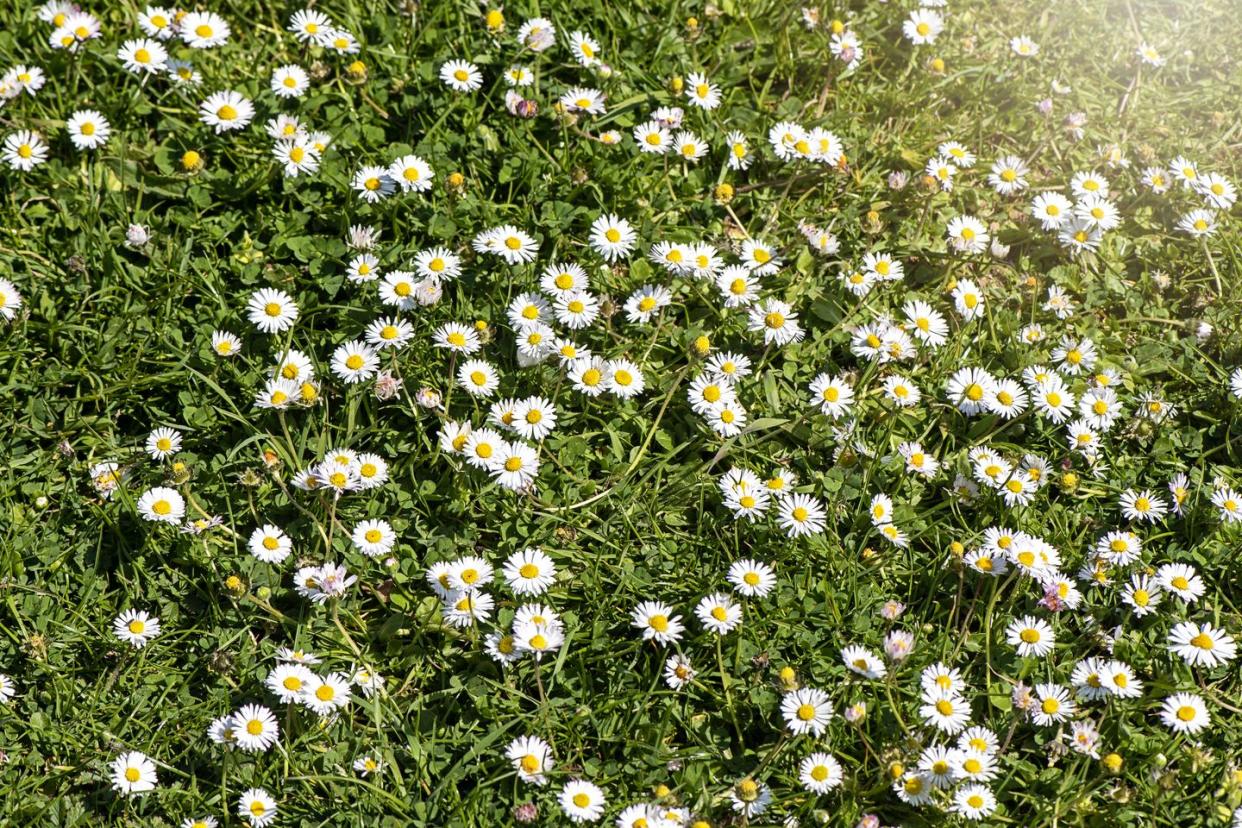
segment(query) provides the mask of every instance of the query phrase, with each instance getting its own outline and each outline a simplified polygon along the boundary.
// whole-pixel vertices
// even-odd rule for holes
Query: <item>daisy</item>
[[[648,324],[659,311],[670,304],[672,299],[670,291],[665,287],[657,285],[644,285],[629,296],[624,304],[627,318],[630,322],[638,324]]]
[[[591,36],[581,31],[575,31],[569,35],[568,44],[571,51],[576,59],[581,65],[589,67],[599,62],[600,46]]]
[[[952,810],[966,819],[973,821],[978,821],[992,814],[996,808],[996,798],[989,789],[982,785],[973,784],[963,786],[957,789],[953,796]]]
[[[1204,237],[1212,235],[1216,229],[1216,215],[1212,210],[1196,209],[1182,216],[1178,223],[1178,229],[1194,237]]]
[[[450,60],[441,65],[439,72],[440,80],[452,89],[459,92],[465,92],[477,90],[482,86],[482,75],[477,66],[467,61],[459,60]]]
[[[801,688],[785,695],[781,705],[781,712],[790,731],[796,735],[809,734],[818,737],[823,734],[833,714],[831,703],[828,696],[824,691],[813,688]]]
[[[414,337],[414,329],[410,322],[393,317],[382,317],[370,323],[367,327],[364,337],[367,344],[375,348],[402,348]]]
[[[397,183],[389,174],[388,168],[371,165],[361,167],[355,174],[352,180],[352,187],[367,203],[375,203],[391,195],[397,187]]]
[[[920,715],[925,723],[949,735],[953,735],[961,731],[969,722],[971,713],[969,703],[959,695],[950,691],[937,691],[924,694],[923,704],[920,708]]]
[[[1227,487],[1222,487],[1215,490],[1211,498],[1211,503],[1217,507],[1221,519],[1227,523],[1242,521],[1242,495]]]
[[[1177,693],[1167,698],[1163,703],[1159,713],[1162,723],[1177,734],[1194,734],[1209,726],[1211,721],[1206,705],[1200,696],[1190,693]]]
[[[581,87],[572,87],[560,96],[559,103],[568,112],[584,112],[590,114],[605,114],[605,96],[599,90]]]
[[[746,170],[753,161],[753,157],[748,140],[744,134],[734,130],[726,136],[726,145],[728,149],[728,167],[733,170]]]
[[[199,105],[200,119],[203,123],[213,128],[214,132],[218,134],[229,131],[242,129],[250,123],[254,115],[254,105],[239,93],[231,90],[224,90],[212,94]]]
[[[605,389],[623,399],[628,399],[642,392],[645,387],[645,379],[641,370],[633,363],[625,359],[610,360],[604,365],[603,380]]]
[[[345,674],[333,672],[323,677],[312,674],[312,678],[306,682],[301,695],[301,703],[320,716],[326,716],[348,705],[352,695],[351,684]]]
[[[271,711],[264,706],[251,704],[241,707],[233,716],[231,727],[238,747],[247,752],[266,752],[279,738],[279,726]]]
[[[727,580],[732,584],[735,591],[746,597],[766,597],[774,588],[776,581],[774,571],[768,564],[752,559],[744,559],[730,565],[727,575]]]
[[[230,25],[220,16],[212,12],[188,12],[179,20],[178,31],[183,41],[192,48],[200,49],[213,48],[225,44],[231,33]]]
[[[3,159],[10,168],[21,171],[28,171],[47,160],[48,148],[39,134],[28,130],[21,130],[8,135],[5,139],[3,147]]]
[[[977,254],[986,251],[991,237],[982,222],[973,216],[965,215],[955,217],[948,223],[947,230],[950,245],[959,252],[971,254]]]
[[[117,59],[121,61],[126,70],[135,74],[153,74],[162,71],[169,54],[157,40],[143,39],[125,41],[117,53]]]
[[[282,173],[289,178],[296,178],[301,175],[311,175],[319,169],[320,161],[320,156],[311,146],[300,139],[285,139],[274,142],[272,151],[275,158],[282,166]]]
[[[630,223],[613,213],[599,216],[592,224],[590,230],[590,243],[593,249],[607,261],[612,262],[628,256],[635,246],[637,236]]]
[[[1005,631],[1008,643],[1016,647],[1019,657],[1042,657],[1051,652],[1056,640],[1053,630],[1046,622],[1028,615],[1011,622]]]
[[[144,611],[131,609],[120,614],[113,622],[113,630],[116,637],[122,641],[128,643],[136,649],[140,649],[161,632],[160,620]]]
[[[331,372],[347,384],[354,384],[370,380],[378,372],[379,360],[377,352],[365,342],[360,340],[354,340],[337,347],[334,351],[330,362]]]
[[[885,379],[883,386],[885,397],[901,407],[912,407],[917,405],[921,399],[921,390],[906,378],[901,376],[890,376]]]
[[[504,225],[492,231],[495,242],[495,253],[505,260],[507,264],[513,265],[529,263],[536,257],[538,247],[534,239],[524,232],[509,225]]]
[[[1021,57],[1035,57],[1039,52],[1039,46],[1029,37],[1023,35],[1014,37],[1010,39],[1010,47],[1013,52]]]
[[[490,397],[499,386],[499,376],[495,368],[490,364],[481,360],[470,360],[463,363],[459,368],[457,374],[458,383],[466,392],[474,396]]]
[[[555,406],[548,400],[542,397],[530,397],[515,406],[512,427],[518,434],[527,439],[537,441],[546,438],[556,426],[557,414]]]
[[[538,548],[526,548],[510,556],[504,565],[503,574],[510,589],[518,596],[536,596],[542,594],[555,583],[557,573],[553,561]]]
[[[382,557],[390,553],[396,541],[396,535],[387,521],[376,519],[362,521],[355,526],[351,534],[351,540],[361,553],[372,558]]]
[[[311,9],[304,9],[296,12],[292,15],[287,28],[299,42],[308,43],[322,43],[325,34],[333,29],[333,25],[329,17],[323,12]]]
[[[302,97],[309,88],[309,78],[305,70],[299,66],[290,64],[279,67],[272,72],[269,84],[270,89],[278,98],[289,99]]]
[[[585,780],[573,779],[566,783],[558,795],[558,801],[569,820],[576,823],[595,822],[602,816],[606,802],[603,791],[597,786]]]
[[[121,754],[112,761],[111,766],[113,788],[123,795],[129,796],[153,790],[159,784],[155,764],[143,753],[133,751]]]
[[[799,766],[799,780],[806,789],[817,794],[823,794],[840,785],[843,780],[843,773],[839,762],[829,754],[816,752],[803,759]]]
[[[643,641],[654,641],[659,644],[669,644],[679,640],[684,627],[680,616],[674,615],[671,607],[660,602],[648,601],[639,604],[631,613],[631,624],[642,631]]]
[[[1119,505],[1123,515],[1127,520],[1154,522],[1161,520],[1166,514],[1168,507],[1163,499],[1149,490],[1138,491],[1126,490],[1120,497]]]
[[[840,653],[843,664],[851,671],[870,679],[883,678],[887,673],[887,668],[879,658],[863,647],[853,645],[843,648]]]
[[[667,686],[673,690],[679,690],[694,680],[696,673],[688,659],[678,654],[669,657],[665,662],[664,679]]]
[[[636,125],[633,130],[633,137],[641,152],[652,154],[665,154],[673,147],[673,141],[671,132],[657,122],[651,121]]]
[[[714,593],[703,598],[696,607],[695,614],[706,629],[718,635],[724,635],[731,631],[742,622],[742,607],[734,602],[726,593]]]
[[[825,527],[826,513],[822,504],[812,496],[803,494],[793,494],[779,502],[778,523],[784,529],[789,537],[794,538],[823,532]]]
[[[1072,210],[1073,206],[1069,199],[1059,193],[1053,192],[1046,192],[1036,196],[1032,202],[1031,211],[1034,218],[1041,222],[1044,231],[1054,231],[1059,229],[1072,218]]]
[[[720,87],[709,80],[705,74],[695,72],[689,74],[686,80],[685,93],[690,105],[706,110],[715,110],[721,103],[721,92]]]
[[[958,281],[952,292],[955,302],[955,307],[959,315],[966,321],[971,321],[977,318],[982,314],[984,306],[984,298],[982,293],[973,281],[963,279]]]
[[[1205,584],[1193,567],[1185,564],[1171,563],[1159,567],[1156,574],[1157,581],[1161,588],[1175,595],[1187,604],[1196,602],[1206,591]]]
[[[1059,685],[1053,684],[1038,684],[1035,690],[1036,706],[1031,714],[1034,723],[1041,726],[1048,726],[1058,724],[1072,718],[1077,706],[1070,697],[1067,689]]]
[[[1173,627],[1168,636],[1167,640],[1169,651],[1180,657],[1190,666],[1203,666],[1209,668],[1228,663],[1234,659],[1237,653],[1234,639],[1222,630],[1214,627],[1210,622],[1200,626],[1192,622],[1181,622]]]
[[[185,502],[181,495],[174,489],[163,487],[154,487],[144,492],[140,497],[137,503],[137,510],[140,516],[146,521],[169,523],[173,524],[180,523],[185,511]]]
[[[163,460],[179,451],[181,446],[181,434],[174,429],[164,427],[153,430],[146,441],[145,452],[155,460]]]
[[[410,154],[399,157],[390,164],[387,171],[388,177],[398,185],[403,192],[424,192],[431,188],[434,177],[434,172],[430,165],[419,156]],[[432,275],[442,278],[439,271],[428,275]]]
[[[308,667],[302,664],[281,664],[269,673],[265,683],[269,690],[278,697],[280,701],[288,703],[300,702],[305,685],[314,679],[314,675]]]
[[[282,562],[292,551],[292,542],[281,528],[269,524],[254,529],[248,541],[248,549],[253,556],[264,563],[276,564]]]
[[[696,162],[707,154],[709,149],[706,143],[693,132],[683,130],[676,133],[672,141],[671,151],[686,161]]]
[[[237,812],[238,816],[248,821],[252,828],[263,828],[273,822],[276,818],[278,808],[276,800],[265,790],[261,788],[249,788],[240,795],[237,802]]]
[[[512,764],[519,779],[526,783],[541,786],[548,782],[546,774],[555,766],[550,746],[542,738],[531,736],[515,738],[506,749],[506,756]]]
[[[540,463],[536,449],[523,443],[506,443],[500,448],[490,469],[492,475],[501,486],[512,491],[524,491],[529,489],[537,475]]]
[[[517,34],[517,41],[524,47],[534,52],[541,52],[551,47],[555,42],[556,29],[550,21],[544,18],[536,17],[524,21]]]
[[[772,246],[760,239],[747,239],[743,244],[739,256],[742,264],[752,271],[754,275],[759,276],[770,275],[778,272],[782,264],[779,252]]]
[[[751,307],[748,312],[747,329],[753,332],[762,332],[764,342],[767,346],[773,344],[780,346],[799,341],[803,338],[804,332],[798,321],[798,316],[789,304],[772,297]]]

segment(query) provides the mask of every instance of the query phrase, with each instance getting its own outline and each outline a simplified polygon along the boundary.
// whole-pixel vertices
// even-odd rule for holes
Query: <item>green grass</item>
[[[992,787],[1001,807],[985,824],[1017,826],[1217,826],[1242,802],[1239,666],[1192,670],[1165,649],[1167,630],[1184,617],[1241,635],[1239,537],[1208,502],[1216,479],[1242,486],[1237,400],[1227,393],[1242,331],[1242,236],[1234,211],[1204,243],[1173,230],[1194,199],[1179,188],[1157,198],[1138,185],[1139,169],[1183,155],[1238,182],[1242,40],[1230,2],[952,3],[937,43],[912,49],[899,32],[910,3],[820,6],[860,34],[867,58],[844,76],[823,31],[804,30],[797,3],[512,3],[503,35],[490,36],[472,3],[330,4],[322,8],[362,41],[366,83],[349,82],[345,60],[297,44],[284,26],[297,5],[218,3],[235,32],[227,47],[189,54],[205,80],[193,91],[128,76],[114,57],[120,41],[139,36],[135,6],[97,7],[105,33],[75,58],[47,47],[49,27],[12,0],[0,5],[0,66],[40,64],[47,86],[0,108],[0,133],[36,128],[51,143],[50,161],[28,173],[0,169],[0,274],[21,290],[26,306],[0,329],[0,664],[18,692],[0,711],[0,824],[169,826],[205,813],[232,825],[240,791],[263,786],[279,800],[278,825],[490,826],[511,824],[514,805],[538,802],[541,826],[566,824],[553,795],[574,775],[605,787],[608,821],[658,787],[714,825],[730,825],[729,788],[749,774],[772,787],[773,808],[748,824],[852,825],[866,812],[907,827],[960,819],[905,805],[890,791],[890,763],[913,765],[932,734],[919,724],[919,670],[950,659],[971,685],[974,719],[1007,742]],[[1100,534],[1124,526],[1116,500],[1125,489],[1162,488],[1179,471],[1194,483],[1186,515],[1143,528],[1143,566],[1187,561],[1208,583],[1205,598],[1188,608],[1168,595],[1155,615],[1135,620],[1113,587],[1088,590],[1082,609],[1051,616],[1030,580],[964,572],[950,549],[997,523],[1047,538],[1075,574]],[[449,392],[448,360],[429,338],[443,322],[488,320],[493,336],[480,355],[500,366],[504,396],[550,395],[560,411],[533,497],[508,493],[437,449],[438,416],[411,403],[420,387]],[[944,380],[964,364],[1016,378],[1068,333],[1093,338],[1129,410],[1147,392],[1176,405],[1177,417],[1159,426],[1126,418],[1107,439],[1096,476],[1046,419],[963,418],[944,398]],[[576,395],[553,364],[519,369],[504,308],[550,261],[580,261],[616,304],[646,282],[675,289],[659,325],[631,325],[620,312],[577,337],[599,354],[638,361],[649,388],[632,402]],[[449,630],[423,574],[430,563],[478,553],[497,566],[522,546],[542,546],[562,573],[545,600],[563,614],[567,641],[557,657],[500,670],[482,650],[480,630]],[[402,314],[415,328],[414,342],[389,363],[409,392],[388,403],[330,378],[328,356],[377,317],[375,288],[346,282],[348,227],[375,224],[387,270],[440,243],[465,255],[465,274],[436,306]],[[747,234],[771,240],[787,263],[762,292],[791,302],[809,332],[804,343],[766,351],[709,284],[667,277],[643,256],[660,239],[728,245]],[[1066,683],[1079,658],[1104,654],[1099,633],[1121,626],[1114,650],[1145,682],[1143,698],[1081,705],[1124,764],[1118,774],[1075,752],[1048,762],[1056,731],[1019,719],[1008,700],[1014,681]],[[1028,160],[1032,189],[1063,188],[1075,170],[1099,169],[1118,185],[1123,220],[1095,255],[1072,258],[1024,215],[1032,192],[1003,199],[985,185],[990,162],[1008,152]],[[923,297],[951,319],[948,344],[902,368],[924,391],[922,406],[896,414],[878,396],[887,368],[852,356],[847,328]],[[314,650],[333,671],[366,662],[387,681],[324,728],[309,711],[278,703],[262,684],[282,645]],[[822,536],[790,541],[771,521],[733,522],[715,484],[731,466],[767,473],[788,466],[831,516]],[[1042,489],[1030,507],[1009,510],[993,495],[965,507],[946,491],[971,448],[985,443],[1014,459],[1033,451],[1082,478]],[[628,134],[655,106],[681,104],[669,81],[701,69],[723,88],[721,109],[686,116],[713,153],[694,167],[638,155]],[[760,370],[740,387],[753,424],[742,437],[720,440],[689,409],[685,391],[702,366],[691,345],[698,336],[752,357]],[[538,118],[507,114],[501,72],[517,59],[516,28],[536,12],[597,37],[611,77],[572,64],[562,41],[536,60]],[[290,476],[341,445],[387,457],[392,479],[381,489],[332,501],[287,489]],[[743,556],[775,565],[779,585],[768,599],[746,601],[744,624],[717,645],[692,612]],[[276,350],[288,343],[313,356],[324,379],[322,405],[280,415],[251,407]],[[837,259],[812,256],[797,229],[801,220],[834,230],[845,263],[884,249],[905,262],[907,278],[856,300],[839,287]],[[819,741],[783,732],[779,669],[790,665],[803,685],[827,689],[837,711],[863,700],[869,713],[858,727],[837,716]],[[675,694],[660,679],[669,649],[642,643],[628,612],[643,599],[671,603],[689,627],[680,647],[699,671],[697,683]],[[334,137],[316,176],[283,179],[261,124],[281,110]],[[412,151],[437,171],[433,190],[367,206],[349,188],[355,170]],[[767,128],[782,118],[831,129],[844,141],[848,170],[779,162],[766,144]],[[262,754],[226,753],[205,738],[210,722],[252,700],[273,707],[282,728],[279,746]],[[861,402],[855,436],[874,456],[841,449],[830,422],[807,406],[807,384],[819,371],[851,373]],[[197,536],[140,520],[133,504],[145,489],[168,482],[224,525]],[[847,673],[838,650],[857,643],[878,651],[890,626],[916,634],[914,655],[874,683]],[[342,561],[359,579],[342,601],[316,606],[293,592],[295,562]],[[468,250],[475,232],[509,222],[539,239],[536,265],[512,268]],[[259,334],[245,320],[246,297],[264,285],[289,291],[302,312],[288,339]],[[945,222],[962,212],[980,216],[1011,249],[1005,259],[954,256],[944,245]],[[532,733],[552,742],[557,762],[548,789],[521,785],[503,756],[510,739]],[[216,136],[196,118],[202,96],[229,87],[256,101],[256,121],[243,132]],[[637,253],[611,270],[585,244],[592,219],[615,210],[640,231]],[[1214,723],[1195,740],[1171,735],[1154,713],[1174,690],[1206,698]],[[950,138],[980,156],[951,193],[933,193],[918,180],[924,163]],[[125,749],[157,760],[160,787],[135,799],[111,792],[108,763]],[[387,517],[400,536],[393,567],[364,558],[348,543],[349,528],[365,517]],[[1019,660],[1003,628],[1026,613],[1049,619],[1059,634],[1054,656]],[[67,115],[91,106],[112,120],[113,140],[94,154],[74,152],[63,130]],[[833,753],[846,770],[843,787],[817,798],[800,788],[797,763],[815,748]],[[245,549],[252,528],[271,521],[289,532],[296,555],[279,567],[258,562]],[[112,636],[113,617],[132,606],[159,616],[165,632],[139,651]],[[567,85],[604,89],[609,111],[567,124],[551,108]],[[280,106],[266,86],[271,67],[299,62],[317,77],[303,100]],[[869,524],[866,503],[878,492],[890,494],[910,548],[891,548]],[[944,289],[954,279],[973,278],[987,293],[987,317],[963,325]],[[917,438],[946,468],[932,483],[902,474],[895,447]],[[440,63],[470,58],[485,75],[481,91],[458,96],[437,80]],[[182,472],[142,454],[151,427],[183,431]],[[131,468],[129,483],[108,502],[91,490],[88,468],[107,459]],[[761,156],[746,173],[724,170],[725,133],[741,129]],[[1063,285],[1079,309],[1064,322],[1039,309],[1049,284]],[[214,329],[238,332],[246,349],[235,361],[213,357]],[[488,411],[455,389],[449,414],[482,425]],[[1138,68],[1133,50],[1144,38],[1170,57],[1163,69]],[[1046,346],[1022,347],[1015,333],[1034,319],[1050,332]],[[1007,45],[1019,33],[1040,42],[1040,57],[1020,62]],[[1106,170],[1098,147],[1118,143],[1133,167]],[[129,223],[153,228],[145,250],[123,245]],[[350,766],[368,752],[387,766],[364,780]],[[497,587],[498,620],[507,625],[518,602]],[[1072,141],[1062,119],[1086,112],[1085,138]],[[877,614],[889,598],[908,605],[895,626]],[[584,137],[613,127],[626,137],[617,148]],[[194,174],[179,167],[188,148],[206,159]],[[721,181],[737,190],[727,206],[712,196]],[[887,186],[893,169],[911,174],[904,191]]]

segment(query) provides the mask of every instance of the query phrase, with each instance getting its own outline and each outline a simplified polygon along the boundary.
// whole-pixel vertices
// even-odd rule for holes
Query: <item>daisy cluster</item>
[[[58,71],[111,71],[130,94],[192,122],[161,174],[194,183],[222,162],[291,217],[292,194],[313,194],[335,214],[310,226],[298,268],[253,268],[232,297],[222,296],[179,371],[246,434],[224,445],[171,417],[74,465],[83,513],[144,535],[151,546],[218,573],[233,608],[254,661],[235,673],[222,657],[205,736],[215,774],[156,732],[109,734],[110,756],[91,776],[131,806],[193,828],[327,818],[295,768],[303,747],[410,819],[390,790],[427,764],[423,741],[452,743],[445,780],[501,803],[491,823],[613,823],[622,828],[848,824],[1041,823],[1026,790],[1040,770],[1129,799],[1128,756],[1147,749],[1230,771],[1220,802],[1242,805],[1242,778],[1221,720],[1236,712],[1238,614],[1217,548],[1236,546],[1242,511],[1231,442],[1140,461],[1161,436],[1238,408],[1242,370],[1205,356],[1215,385],[1187,389],[1182,365],[1146,370],[1100,306],[1098,279],[1145,233],[1194,249],[1222,285],[1213,250],[1237,200],[1232,181],[1183,155],[1134,167],[1119,144],[1085,147],[1086,115],[1074,113],[1035,150],[1011,137],[933,140],[893,158],[830,99],[866,73],[889,69],[898,42],[906,69],[946,75],[936,44],[967,33],[943,1],[883,5],[833,19],[817,6],[795,10],[832,80],[818,99],[766,107],[724,71],[684,54],[665,85],[610,65],[620,48],[569,13],[511,22],[498,6],[469,15],[481,43],[456,35],[394,77],[376,77],[398,40],[372,47],[316,7],[286,16],[275,63],[250,65],[266,86],[220,64],[259,37],[216,11],[148,6],[114,26],[64,0],[38,8],[39,42],[0,76],[5,183],[27,186],[49,171],[125,158],[134,124],[125,108],[77,108]],[[195,619],[128,572],[105,641],[141,668],[192,638]],[[506,129],[526,134],[567,199],[516,208],[497,194],[517,173],[453,157],[437,140],[446,122],[491,143]],[[647,758],[668,785],[591,735],[622,704],[665,724]],[[383,141],[407,84],[434,91],[442,117],[415,145]],[[37,314],[43,282],[0,277],[0,318],[16,333]],[[124,256],[174,270],[158,230],[135,222],[125,231]],[[1005,34],[998,57],[1015,73],[1038,71],[1045,54],[1031,36]],[[443,678],[455,709],[430,728],[420,722],[423,669]],[[572,151],[635,173],[644,190],[599,185]],[[618,541],[616,522],[644,486],[659,507]],[[1158,72],[1168,59],[1145,41],[1126,55],[1139,71]],[[694,552],[655,551],[662,524],[681,530]],[[1199,355],[1216,346],[1210,323],[1183,324]],[[685,24],[694,42],[725,12],[712,6]],[[200,471],[214,451],[219,468],[252,457],[235,479]],[[22,703],[19,682],[0,673],[0,707]],[[915,618],[913,602],[935,606],[941,627]],[[417,664],[390,671],[387,660],[412,651]],[[652,209],[665,187],[676,209]],[[622,566],[604,551],[627,543]],[[56,120],[31,114],[54,101]],[[797,207],[819,193],[822,212]]]

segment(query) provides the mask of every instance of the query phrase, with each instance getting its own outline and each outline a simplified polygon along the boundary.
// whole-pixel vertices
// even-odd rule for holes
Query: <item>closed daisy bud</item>
[[[196,172],[202,169],[205,163],[204,159],[200,152],[190,149],[184,152],[180,159],[180,164],[183,170],[187,172]]]

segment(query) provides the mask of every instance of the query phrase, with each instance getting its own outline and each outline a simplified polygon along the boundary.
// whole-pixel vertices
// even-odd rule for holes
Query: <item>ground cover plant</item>
[[[928,826],[1242,826],[1242,685],[1234,641],[1240,633],[1242,231],[1237,220],[1242,38],[1231,2],[634,2],[222,3],[182,8],[54,1],[0,12],[0,824],[185,826]]]

